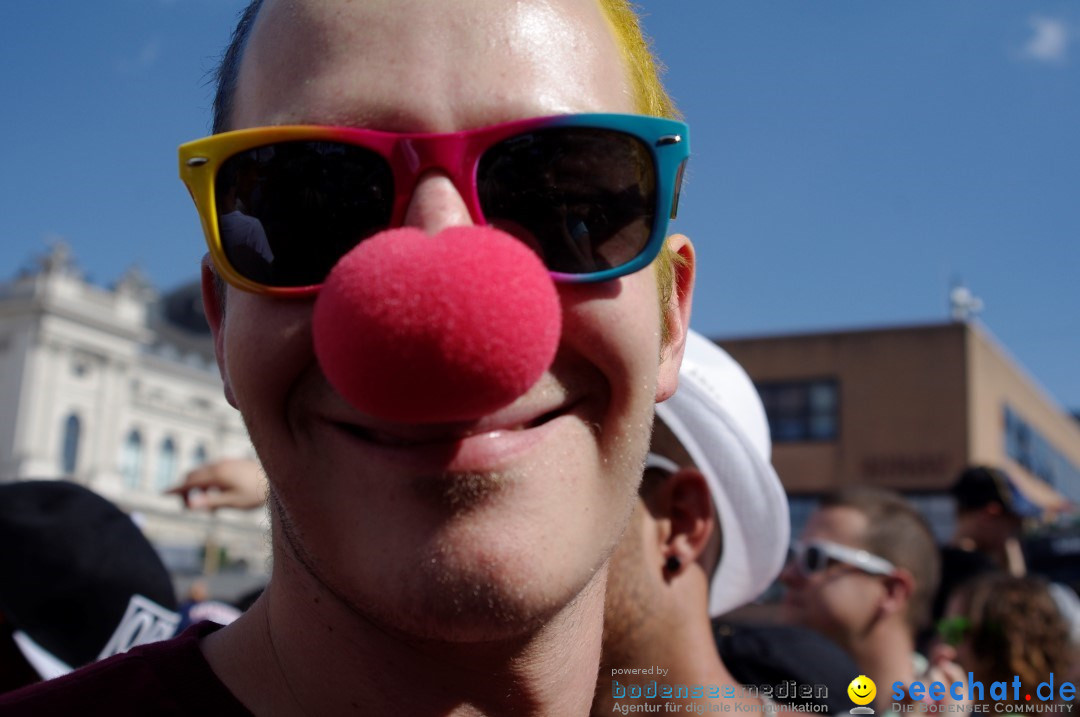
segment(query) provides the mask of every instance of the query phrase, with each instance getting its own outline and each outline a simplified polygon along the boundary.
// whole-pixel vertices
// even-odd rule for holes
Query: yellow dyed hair
[[[681,115],[664,87],[660,77],[663,68],[653,51],[650,41],[643,33],[638,12],[629,0],[599,0],[601,8],[611,25],[628,71],[632,90],[635,97],[636,111],[640,114],[680,120]],[[660,306],[665,308],[671,300],[674,289],[677,271],[686,265],[686,260],[665,244],[653,265],[657,281]],[[666,321],[662,321],[661,328],[662,345],[666,346],[669,340],[669,328]]]

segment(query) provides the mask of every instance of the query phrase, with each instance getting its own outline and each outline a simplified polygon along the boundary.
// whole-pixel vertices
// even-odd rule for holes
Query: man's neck
[[[301,603],[288,598],[299,593],[276,590],[273,580],[266,593],[240,620],[203,640],[202,650],[215,673],[254,714],[354,714],[469,715],[527,714],[546,715],[585,714],[591,701],[600,649],[604,578],[600,573],[574,601],[536,631],[507,640],[473,643],[410,639],[363,618],[325,590],[315,602],[310,595]]]
[[[876,709],[885,710],[890,706],[891,685],[895,682],[899,681],[909,684],[916,678],[913,661],[914,641],[907,626],[897,621],[877,623],[869,633],[849,644],[848,649],[862,673],[871,678],[877,687]]]

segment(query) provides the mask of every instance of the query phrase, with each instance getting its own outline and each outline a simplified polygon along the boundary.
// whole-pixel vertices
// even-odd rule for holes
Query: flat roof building
[[[943,540],[952,529],[953,503],[945,492],[965,465],[976,463],[998,466],[1008,471],[1031,499],[1056,514],[1080,503],[1080,422],[1060,407],[980,324],[966,320],[940,324],[717,340],[744,367],[759,389],[768,414],[773,441],[773,462],[792,499],[793,526],[798,530],[821,494],[851,484],[868,484],[902,491],[920,506]]]

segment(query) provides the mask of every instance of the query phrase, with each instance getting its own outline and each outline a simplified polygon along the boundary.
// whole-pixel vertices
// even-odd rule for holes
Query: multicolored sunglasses
[[[688,127],[682,122],[647,116],[608,114],[581,114],[529,119],[447,134],[403,134],[346,127],[282,126],[231,131],[187,143],[179,148],[180,175],[197,205],[212,259],[224,279],[242,290],[279,295],[307,295],[317,290],[336,263],[358,243],[385,229],[400,226],[419,178],[432,169],[446,174],[462,196],[474,223],[492,225],[520,239],[538,253],[556,281],[600,282],[635,272],[653,262],[664,242],[668,220],[676,215],[682,176],[689,153]]]

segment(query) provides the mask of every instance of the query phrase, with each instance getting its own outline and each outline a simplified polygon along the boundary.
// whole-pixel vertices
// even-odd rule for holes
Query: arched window
[[[192,468],[196,468],[206,463],[208,459],[207,451],[204,445],[198,444],[192,454]]]
[[[143,442],[141,434],[137,429],[132,429],[127,436],[122,449],[120,471],[126,488],[133,489],[137,488],[141,482],[143,457]]]
[[[162,441],[159,453],[157,468],[156,485],[159,490],[164,490],[172,486],[175,481],[176,465],[176,447],[175,443],[171,437],[167,437]]]
[[[81,433],[81,423],[79,417],[73,413],[67,416],[64,424],[61,463],[63,474],[72,475],[76,472]]]

